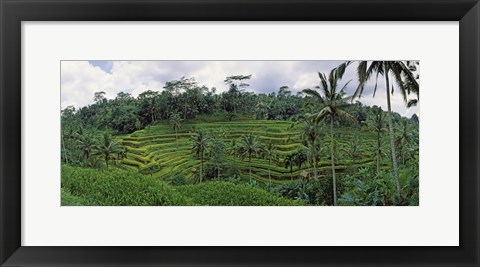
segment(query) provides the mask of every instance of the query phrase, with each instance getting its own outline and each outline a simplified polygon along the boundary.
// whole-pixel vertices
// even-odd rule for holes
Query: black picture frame
[[[135,266],[305,266],[313,265],[328,266],[480,266],[479,219],[479,126],[480,113],[479,88],[480,62],[479,58],[480,42],[480,5],[478,0],[278,0],[116,0],[0,0],[0,151],[0,263],[4,266],[116,266],[120,265]],[[460,29],[460,160],[460,246],[456,247],[29,247],[21,246],[21,136],[21,25],[22,21],[146,21],[150,20],[187,21],[206,20],[215,21],[249,20],[258,21],[459,21]]]

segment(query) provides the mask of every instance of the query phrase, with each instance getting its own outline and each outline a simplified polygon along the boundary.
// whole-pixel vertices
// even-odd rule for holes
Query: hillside
[[[63,165],[62,170],[62,183],[61,200],[63,206],[214,206],[218,205],[227,206],[260,206],[264,205],[275,206],[285,206],[298,205],[298,202],[277,196],[262,189],[240,184],[234,184],[230,182],[216,181],[193,185],[175,186],[151,177],[142,175],[137,172],[117,169],[105,170],[88,169]]]
[[[264,144],[273,143],[279,155],[279,160],[271,163],[271,175],[274,183],[280,183],[291,179],[290,168],[285,168],[284,161],[286,156],[302,147],[301,138],[301,126],[297,125],[292,126],[292,122],[288,121],[266,120],[239,120],[228,122],[210,122],[190,121],[183,123],[178,133],[178,148],[175,137],[175,133],[168,124],[164,121],[151,126],[146,129],[137,131],[121,139],[122,144],[127,148],[127,157],[121,161],[121,166],[164,180],[169,180],[174,176],[180,174],[185,176],[187,180],[192,180],[193,170],[199,170],[200,160],[196,160],[192,148],[192,143],[191,139],[195,132],[202,131],[219,135],[226,142],[227,150],[233,139],[251,133],[259,136],[260,141]],[[355,135],[360,136],[362,147],[374,147],[376,141],[374,133],[365,128],[339,128],[337,146],[340,148],[348,146],[347,142]],[[264,182],[268,181],[268,160],[257,157],[252,159],[252,175],[256,180]],[[239,168],[241,176],[246,178],[248,173],[248,162],[237,155],[227,153],[225,160]],[[374,160],[370,151],[363,151],[354,164],[358,167],[372,165]],[[324,155],[318,165],[320,174],[331,170],[331,163],[328,152]],[[336,169],[341,172],[352,165],[352,161],[344,157],[337,162]],[[300,170],[296,165],[292,172],[293,177],[298,177]],[[310,172],[312,167],[306,164],[302,169]],[[324,143],[326,148],[330,143]]]

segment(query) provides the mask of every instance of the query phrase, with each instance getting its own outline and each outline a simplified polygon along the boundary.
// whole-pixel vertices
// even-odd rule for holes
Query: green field
[[[260,206],[264,205],[277,206],[286,206],[299,205],[300,203],[270,193],[262,189],[243,184],[235,184],[224,181],[213,181],[194,185],[174,186],[164,181],[148,176],[142,175],[134,171],[117,169],[105,170],[86,169],[64,165],[62,169],[62,205],[67,206],[190,206]]]
[[[290,170],[284,167],[284,159],[287,154],[294,152],[303,145],[300,138],[301,134],[299,126],[292,127],[292,122],[288,121],[262,120],[241,120],[229,122],[197,122],[191,121],[183,123],[178,135],[178,148],[176,142],[175,133],[166,122],[161,122],[121,138],[121,142],[127,149],[127,157],[119,162],[120,166],[129,169],[136,170],[143,174],[164,180],[170,180],[174,175],[183,174],[189,182],[194,174],[191,169],[199,169],[201,160],[197,160],[191,150],[192,146],[191,138],[196,132],[201,131],[208,133],[220,134],[226,143],[227,147],[232,139],[251,133],[258,135],[262,144],[274,143],[279,155],[279,160],[271,163],[271,174],[273,183],[280,183],[291,179]],[[339,128],[338,133],[343,138],[337,141],[337,146],[341,147],[356,134],[360,137],[363,147],[373,147],[375,143],[375,134],[360,128]],[[252,158],[252,177],[261,182],[268,182],[268,160],[260,158]],[[248,178],[248,160],[230,155],[226,155],[226,161],[239,167],[242,178]],[[318,165],[320,175],[331,172],[331,162],[327,152]],[[355,162],[357,167],[364,167],[374,164],[371,154],[364,152]],[[352,166],[352,161],[345,158],[336,162],[336,169],[339,173]],[[294,166],[292,174],[294,178],[298,177],[300,170]],[[312,166],[306,165],[302,170],[312,171]]]

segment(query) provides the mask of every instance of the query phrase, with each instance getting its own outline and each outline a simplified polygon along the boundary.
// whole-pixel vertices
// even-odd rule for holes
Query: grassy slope
[[[135,171],[114,169],[106,170],[89,169],[67,166],[62,166],[62,183],[61,204],[67,206],[81,206],[85,205],[104,206],[192,206],[196,205],[229,206],[285,206],[298,205],[299,203],[272,194],[259,188],[253,188],[246,185],[239,185],[228,182],[208,182],[196,185],[180,186],[173,186],[158,179],[142,175]]]
[[[185,121],[179,133],[178,147],[176,146],[175,135],[174,131],[168,126],[167,122],[160,122],[143,130],[137,131],[130,135],[123,138],[122,142],[128,149],[127,159],[121,161],[121,166],[134,170],[138,170],[143,174],[166,180],[177,174],[183,174],[188,179],[192,179],[192,168],[199,169],[200,161],[196,160],[191,152],[191,143],[190,139],[194,132],[200,130],[208,132],[216,132],[224,136],[227,147],[233,138],[238,138],[245,134],[252,133],[259,135],[260,139],[263,143],[273,143],[276,147],[280,156],[279,162],[272,163],[271,168],[272,177],[276,183],[290,180],[290,171],[283,166],[283,161],[286,155],[295,151],[301,146],[300,139],[300,127],[291,128],[292,122],[286,121],[258,120],[240,120],[229,122],[220,121],[206,122],[203,118],[196,121]],[[254,158],[252,162],[252,172],[258,181],[268,181],[268,160]],[[375,134],[368,131],[357,131],[365,147],[373,147],[375,143]],[[337,141],[339,148],[356,133],[351,129],[341,128],[336,131],[342,137]],[[235,159],[231,156],[227,156],[227,161],[235,164],[241,169],[241,173],[245,176],[249,173],[247,160]],[[319,164],[319,174],[326,173],[330,168],[330,161],[326,154]],[[357,162],[358,167],[374,164],[367,152]],[[341,171],[351,165],[350,159],[337,162],[337,170]],[[299,170],[294,166],[293,177],[299,176]],[[311,170],[310,166],[305,166],[307,170]]]

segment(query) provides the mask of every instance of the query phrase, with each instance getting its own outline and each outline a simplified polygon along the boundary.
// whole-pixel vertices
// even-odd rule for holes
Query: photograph
[[[61,147],[58,153],[61,161],[61,206],[419,206],[419,145],[420,103],[419,98],[420,60],[383,61],[357,60],[103,60],[60,60],[60,93]]]

